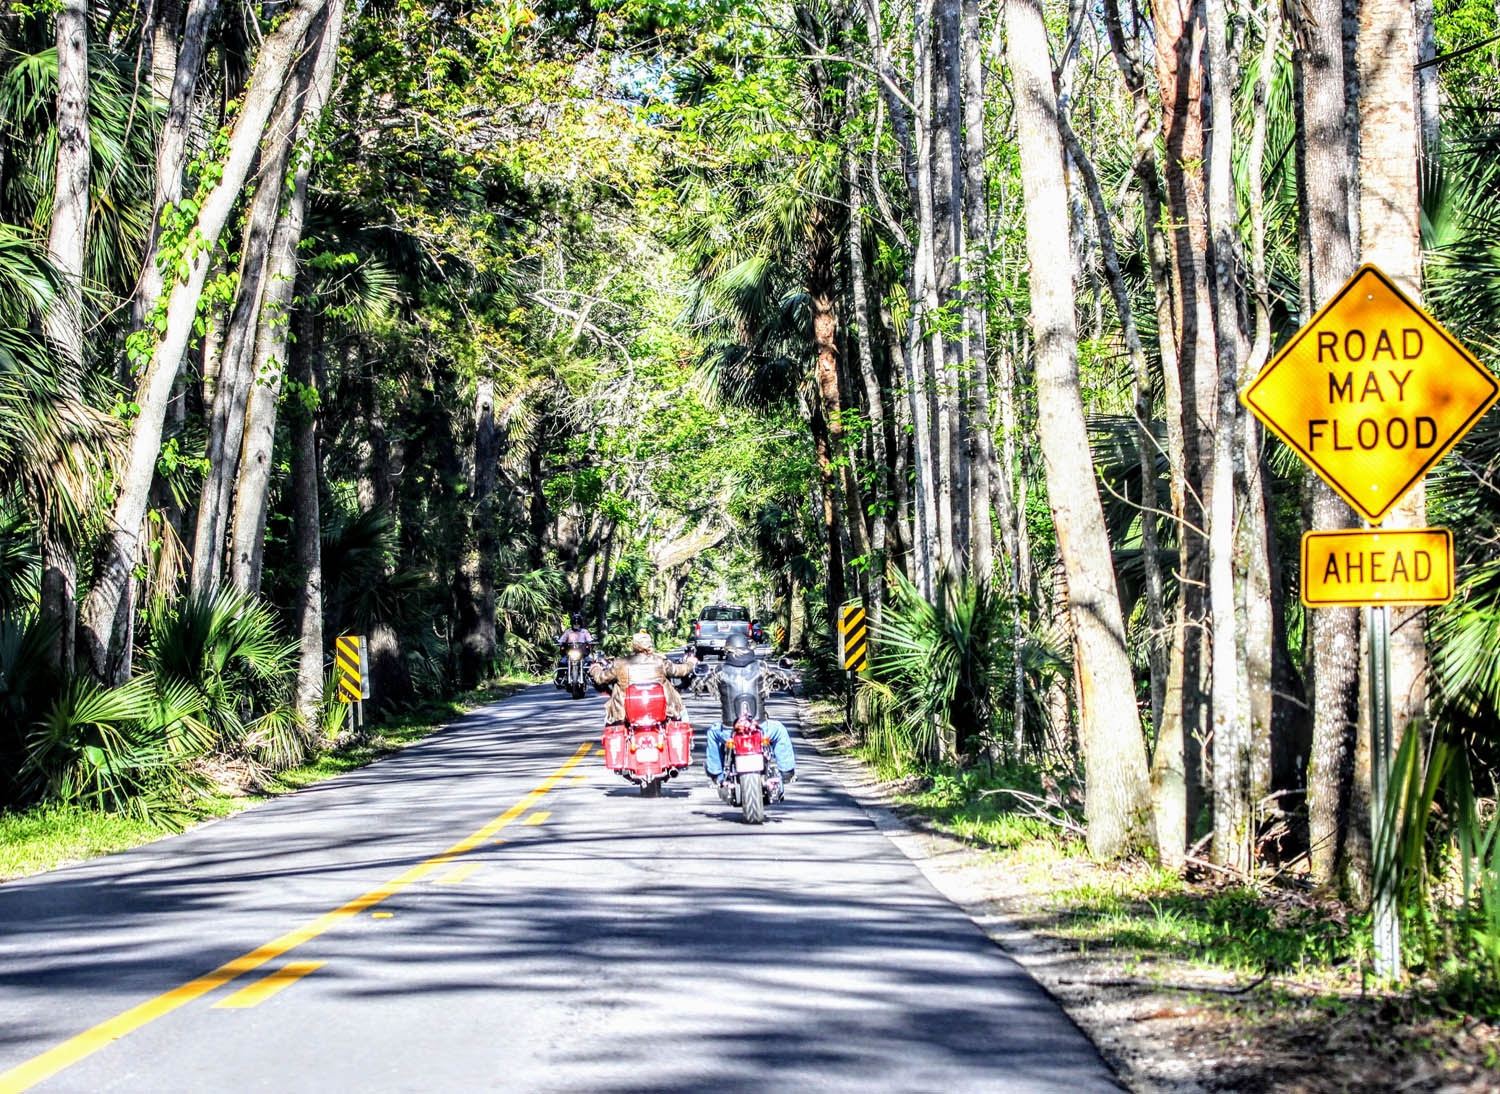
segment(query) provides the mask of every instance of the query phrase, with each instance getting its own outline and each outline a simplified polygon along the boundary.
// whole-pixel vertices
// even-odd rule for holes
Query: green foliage
[[[28,754],[21,778],[37,795],[51,801],[132,815],[168,827],[178,827],[187,815],[184,793],[196,783],[172,743],[184,735],[179,725],[197,718],[198,706],[176,707],[172,699],[192,699],[179,694],[157,695],[153,678],[144,674],[117,688],[107,689],[84,679],[71,680],[42,716],[28,737]]]
[[[1069,911],[1072,922],[1063,933],[1074,940],[1114,951],[1156,952],[1244,972],[1295,975],[1349,961],[1355,955],[1360,931],[1368,926],[1360,921],[1329,916],[1325,907],[1295,903],[1279,904],[1253,889],[1229,888],[1211,893],[1188,890],[1169,874],[1122,878],[1106,886],[1093,885],[1059,891],[1054,904]]]
[[[18,813],[0,812],[0,881],[54,868],[67,862],[125,849],[148,842],[162,836],[162,827],[137,817],[106,813],[76,805],[65,805],[53,803]]]
[[[1009,751],[1013,745],[1017,654],[1020,658],[1022,696],[1030,747],[1037,756],[1045,750],[1049,714],[1043,696],[1052,682],[1065,676],[1067,661],[1040,635],[1016,632],[1025,626],[1017,605],[990,584],[942,577],[937,602],[927,602],[908,579],[893,570],[893,584],[880,622],[872,628],[871,675],[860,687],[871,712],[863,730],[874,749],[897,765],[936,756],[943,741],[953,741],[962,754],[972,757],[996,747]]]
[[[1500,1001],[1500,829],[1500,812],[1488,802],[1488,816],[1476,795],[1466,747],[1451,731],[1440,731],[1428,739],[1419,725],[1407,731],[1393,761],[1381,829],[1373,854],[1375,891],[1392,893],[1405,925],[1402,943],[1419,966],[1439,975],[1463,1005]]]
[[[301,758],[304,746],[300,728],[291,716],[289,690],[295,671],[296,645],[280,637],[278,622],[269,605],[226,588],[213,595],[156,600],[147,613],[147,635],[140,660],[162,683],[158,693],[162,700],[192,702],[202,713],[202,720],[183,720],[168,741],[172,750],[181,755],[201,754],[211,749],[241,749],[276,766],[287,766]]]
[[[942,828],[966,842],[989,850],[1013,850],[1037,843],[1055,848],[1067,843],[1066,830],[1038,815],[1035,811],[1021,808],[1011,792],[1017,790],[1040,797],[1051,780],[1035,767],[1019,765],[983,766],[956,771],[948,768],[926,768],[913,773],[927,788],[898,794],[898,802],[936,821]]]

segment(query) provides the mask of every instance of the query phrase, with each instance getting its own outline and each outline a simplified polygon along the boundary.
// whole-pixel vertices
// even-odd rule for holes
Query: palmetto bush
[[[241,753],[274,768],[288,767],[303,758],[310,728],[297,724],[291,694],[296,672],[297,645],[282,638],[274,613],[264,602],[226,588],[213,595],[156,600],[147,612],[147,636],[140,662],[160,682],[159,691],[177,687],[197,698],[202,710],[202,736],[191,747]]]
[[[178,827],[188,817],[187,794],[203,782],[184,761],[206,740],[199,697],[189,689],[164,683],[147,674],[136,677],[120,688],[105,688],[80,677],[67,683],[31,731],[21,782],[36,797],[143,817],[169,827]]]
[[[985,582],[941,578],[936,602],[926,601],[911,582],[895,572],[880,624],[872,628],[871,677],[860,685],[869,714],[865,727],[866,746],[884,761],[898,767],[938,755],[943,740],[954,742],[961,755],[970,757],[1013,741],[1016,700],[1016,655],[1020,653],[1022,706],[1031,750],[1039,755],[1046,737],[1048,714],[1044,697],[1050,684],[1066,674],[1066,660],[1044,636],[1015,632],[1025,619],[1011,598]]]
[[[14,730],[0,737],[0,759],[16,774],[8,797],[21,801],[44,799],[137,815],[171,827],[191,816],[190,798],[206,784],[199,761],[215,753],[240,755],[269,768],[284,768],[302,759],[313,728],[298,724],[291,699],[296,670],[294,645],[281,640],[272,611],[260,601],[227,589],[211,597],[156,601],[148,611],[146,637],[138,663],[142,671],[121,688],[104,688],[85,678],[55,679],[43,669],[46,632],[33,616],[0,616],[0,715]]]

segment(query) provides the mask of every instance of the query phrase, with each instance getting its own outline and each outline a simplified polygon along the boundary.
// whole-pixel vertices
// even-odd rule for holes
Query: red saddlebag
[[[607,768],[616,771],[623,769],[626,765],[626,728],[622,726],[606,727],[603,738],[603,744],[605,752],[604,760]]]
[[[675,720],[668,723],[666,727],[667,756],[669,765],[675,767],[688,767],[691,763],[692,741],[693,736],[691,724]]]
[[[633,725],[650,724],[659,724],[666,721],[667,714],[665,689],[659,684],[630,684],[626,690],[624,703],[626,721]]]

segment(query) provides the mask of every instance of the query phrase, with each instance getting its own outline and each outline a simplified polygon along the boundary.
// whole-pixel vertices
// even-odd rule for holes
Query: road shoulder
[[[1088,1036],[1120,1081],[1139,1094],[1193,1094],[1208,1091],[1320,1093],[1335,1091],[1429,1090],[1452,1094],[1493,1091],[1494,1061],[1500,1057],[1500,1024],[1436,1013],[1410,997],[1309,985],[1275,977],[1266,981],[1152,953],[1145,956],[1127,946],[1105,948],[1063,936],[1054,893],[1090,882],[1115,868],[1067,861],[1053,864],[1054,875],[1043,877],[1014,858],[971,845],[902,810],[867,765],[848,753],[839,733],[818,725],[805,700],[798,700],[801,734],[874,823],[938,890],[1035,978]]]

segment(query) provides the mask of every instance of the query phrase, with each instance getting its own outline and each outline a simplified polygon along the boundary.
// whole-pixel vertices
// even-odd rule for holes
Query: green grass
[[[0,812],[0,882],[52,869],[61,865],[139,846],[170,834],[161,827],[138,818],[49,803],[18,812]],[[427,736],[477,706],[501,699],[533,681],[520,678],[506,678],[484,689],[444,701],[429,702],[373,728],[369,736],[316,755],[306,763],[274,776],[265,794],[248,796],[210,795],[193,802],[193,813],[202,821],[230,815],[266,798],[292,792],[366,765]]]
[[[1052,902],[1062,921],[1055,933],[1091,948],[1170,957],[1239,972],[1308,976],[1359,961],[1358,917],[1330,916],[1325,906],[1285,902],[1248,888],[1236,887],[1207,891],[1189,886],[1170,872],[1149,868],[1120,874],[1058,892]]]
[[[76,806],[43,805],[18,813],[0,813],[0,881],[55,868],[60,865],[144,844],[167,834],[162,828],[149,822],[123,815],[97,812]]]
[[[994,792],[1006,787],[1043,797],[1041,776],[1033,769],[979,766],[961,771],[937,768],[898,773],[913,788],[900,790],[893,797],[901,809],[970,844],[997,854],[1000,868],[1027,882],[1045,904],[1037,918],[1038,928],[1083,950],[1114,952],[1128,960],[1170,958],[1237,972],[1305,976],[1345,967],[1358,968],[1362,957],[1359,917],[1329,914],[1328,906],[1288,899],[1242,887],[1197,886],[1164,869],[1145,863],[1109,866],[1091,863],[1081,842],[1062,828],[1038,818],[1010,794]]]
[[[896,803],[908,811],[926,817],[944,831],[974,845],[997,851],[1012,851],[1032,847],[1037,850],[1062,849],[1069,841],[1061,828],[1018,809],[1014,798],[999,791],[1012,788],[1039,795],[1041,783],[1034,771],[1001,767],[976,767],[957,772],[930,768],[916,775],[920,788],[894,795]]]

